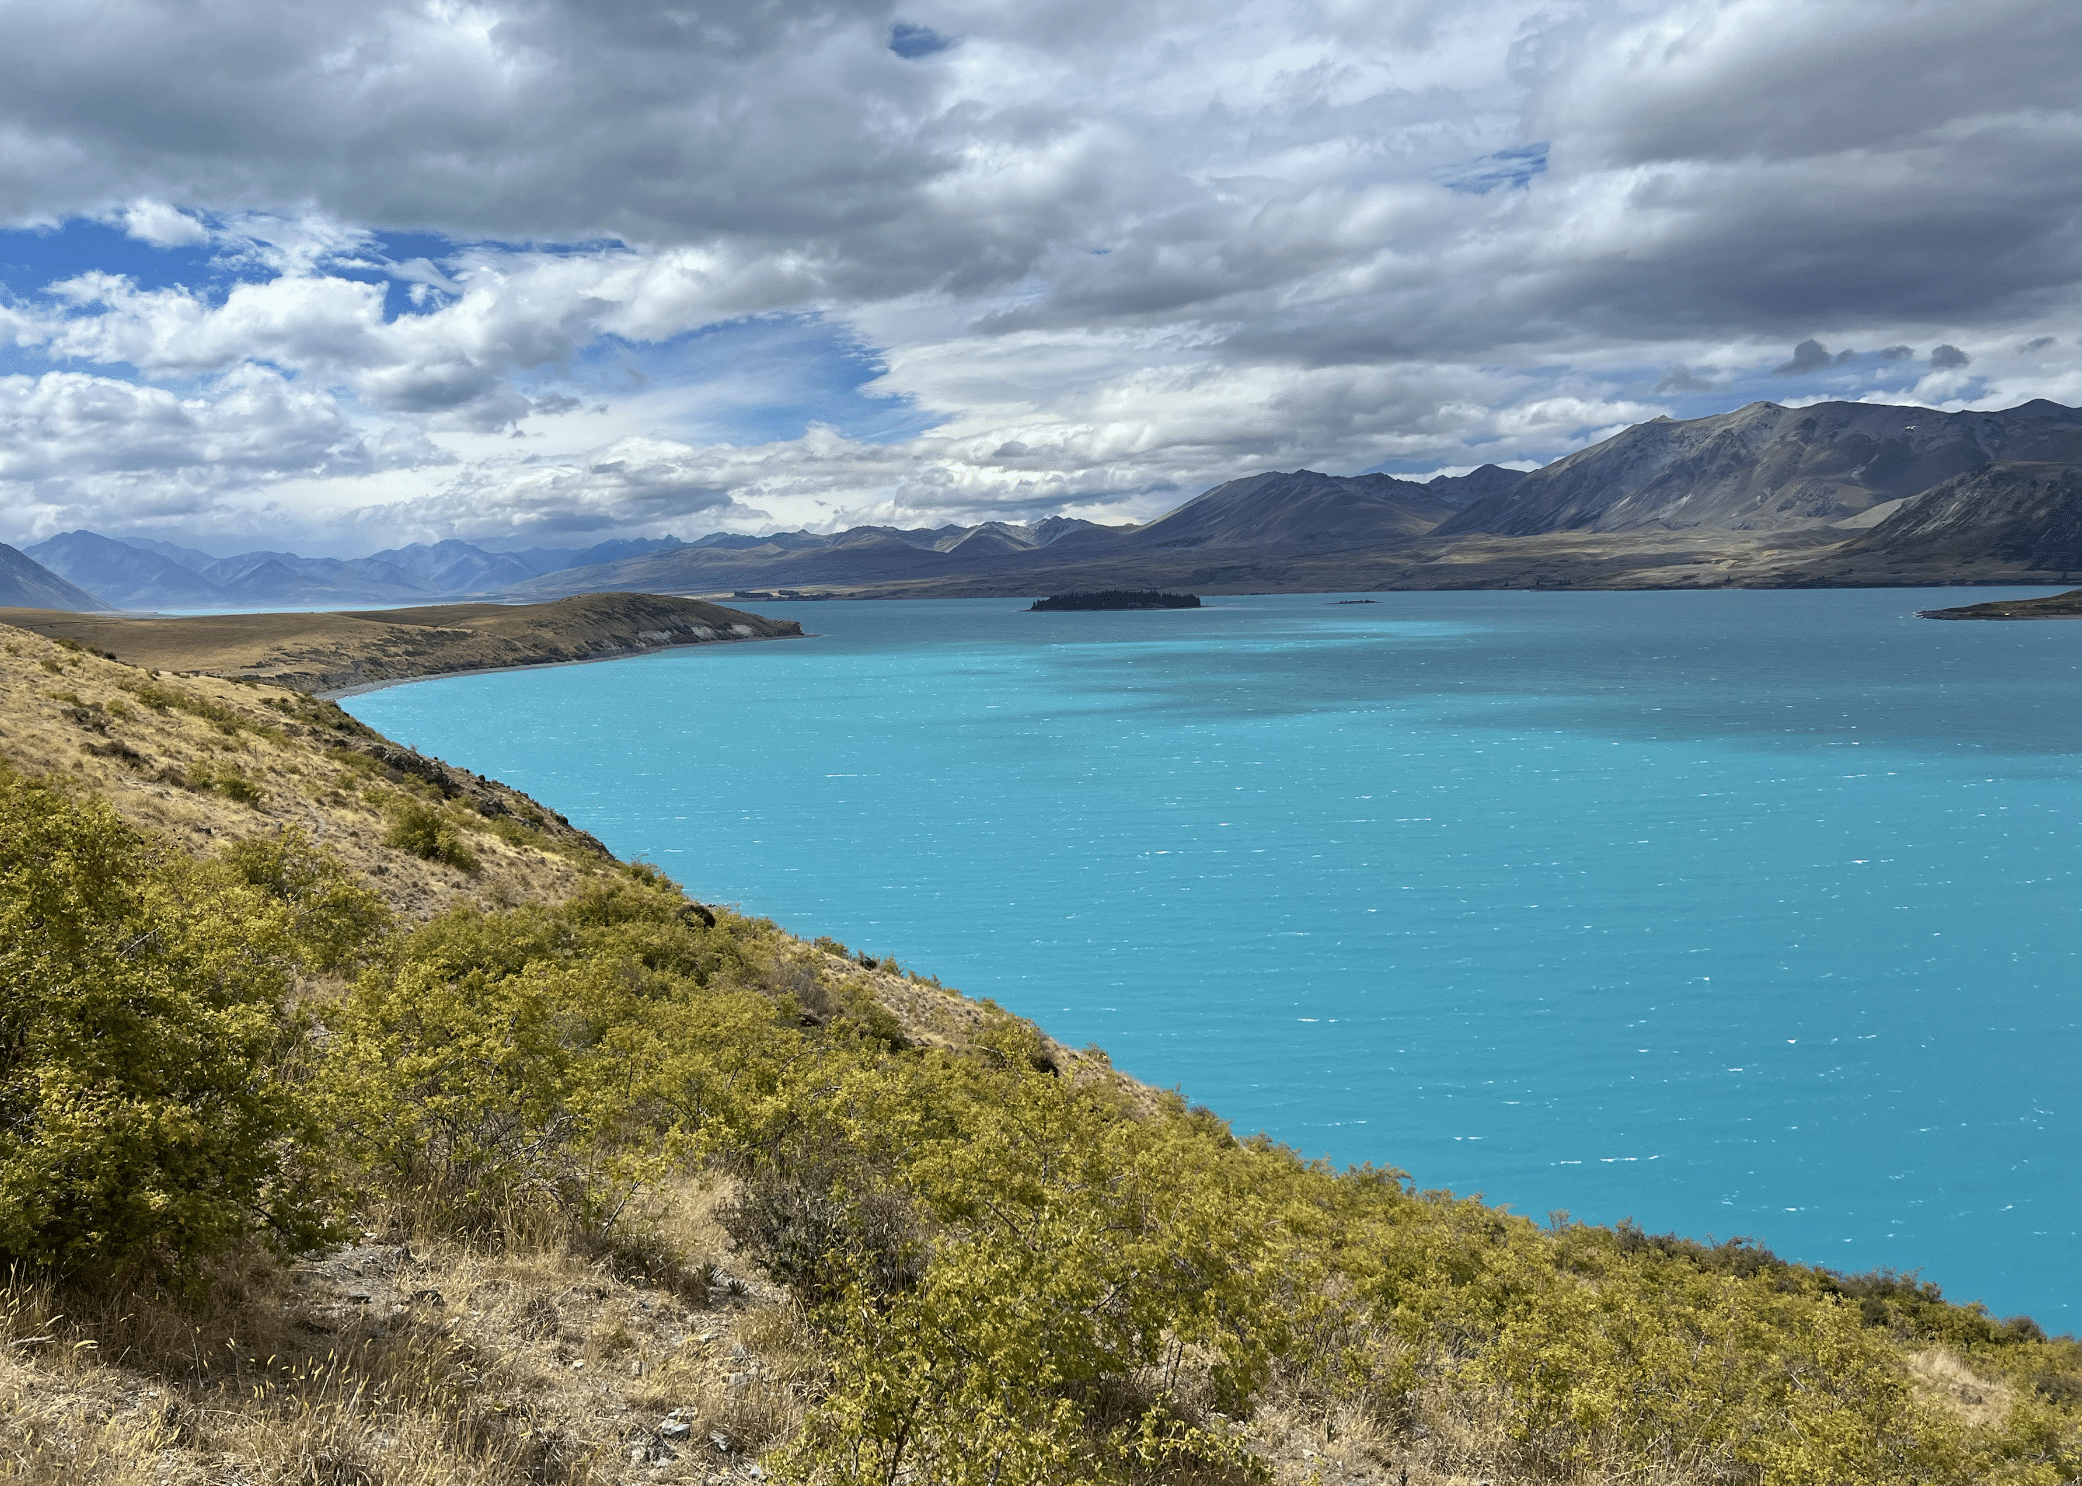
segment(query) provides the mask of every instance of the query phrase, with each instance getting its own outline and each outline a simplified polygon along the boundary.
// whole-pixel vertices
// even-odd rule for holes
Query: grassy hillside
[[[1522,1218],[1373,1169],[1337,1173],[1115,1074],[1096,1049],[1075,1054],[986,1002],[686,896],[652,868],[622,863],[527,797],[389,744],[327,704],[263,686],[152,674],[18,630],[0,638],[0,1258],[11,1274],[0,1324],[0,1478],[41,1482],[807,1482],[1852,1482],[2065,1481],[2082,1472],[2082,1349],[1891,1275],[1849,1277],[1783,1263],[1760,1248]]]

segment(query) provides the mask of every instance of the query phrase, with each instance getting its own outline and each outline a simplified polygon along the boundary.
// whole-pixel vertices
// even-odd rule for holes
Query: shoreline
[[[432,680],[580,666],[665,653],[682,649],[694,649],[822,637],[810,632],[793,635],[757,635],[707,640],[698,640],[638,648],[634,647],[610,653],[557,661],[549,661],[500,666],[468,667],[374,680],[336,689],[318,690],[306,693],[319,700],[333,701],[395,687]]]

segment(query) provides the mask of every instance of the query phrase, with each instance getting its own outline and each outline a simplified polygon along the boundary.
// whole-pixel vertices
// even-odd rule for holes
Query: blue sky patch
[[[49,284],[95,270],[128,276],[142,288],[199,287],[216,279],[230,283],[235,275],[216,261],[216,253],[208,243],[161,248],[133,238],[118,225],[86,219],[72,219],[53,229],[0,229],[0,283],[11,297],[24,298],[38,294]]]
[[[942,35],[926,26],[899,21],[891,25],[888,43],[889,50],[908,60],[915,60],[946,50],[954,44],[954,39]]]
[[[1549,142],[1540,142],[1507,148],[1440,170],[1434,177],[1449,189],[1471,194],[1485,194],[1500,188],[1526,188],[1534,177],[1548,171]]]
[[[879,358],[832,324],[814,315],[757,317],[718,324],[653,345],[608,338],[591,345],[564,375],[544,377],[523,389],[533,395],[567,392],[587,403],[611,402],[653,389],[668,393],[678,388],[690,406],[673,427],[660,427],[660,435],[696,443],[726,442],[740,446],[800,438],[811,423],[829,424],[847,437],[868,443],[895,443],[927,431],[942,420],[905,399],[872,396],[861,390],[884,371]]]

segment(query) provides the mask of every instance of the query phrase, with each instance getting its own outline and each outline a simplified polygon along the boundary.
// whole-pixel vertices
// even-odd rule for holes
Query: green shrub
[[[333,1018],[323,1078],[342,1146],[393,1193],[419,1202],[429,1217],[469,1229],[491,1228],[532,1211],[551,1211],[593,1237],[620,1224],[631,1199],[668,1166],[737,1148],[771,1101],[792,1035],[767,997],[714,984],[747,973],[749,964],[731,937],[678,919],[679,898],[638,873],[592,886],[557,909],[531,906],[489,915],[458,908],[398,942],[382,964],[364,973]]]
[[[290,1075],[300,1030],[288,1007],[297,969],[357,931],[338,923],[334,909],[367,912],[338,898],[298,910],[236,864],[196,864],[149,842],[102,803],[0,770],[0,1125],[0,1260],[60,1273],[122,1271],[148,1265],[179,1273],[256,1231],[295,1251],[328,1237],[326,1193],[300,1153],[320,1148],[312,1104]],[[284,879],[312,875],[292,862],[301,848],[281,845]]]
[[[463,842],[459,828],[442,810],[408,797],[399,797],[389,804],[390,823],[383,840],[385,845],[404,850],[424,859],[444,863],[470,874],[477,874],[482,868],[476,857]]]
[[[207,869],[260,892],[283,912],[305,966],[322,972],[344,970],[380,943],[391,922],[391,912],[379,896],[355,884],[338,861],[315,850],[301,830],[289,828],[274,836],[253,838],[228,846]]]

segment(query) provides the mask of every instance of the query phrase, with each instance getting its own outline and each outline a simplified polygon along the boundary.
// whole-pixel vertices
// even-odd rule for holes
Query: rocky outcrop
[[[1996,601],[1974,605],[1919,611],[1919,617],[1944,620],[2025,620],[2082,618],[2082,588],[2037,599]]]

